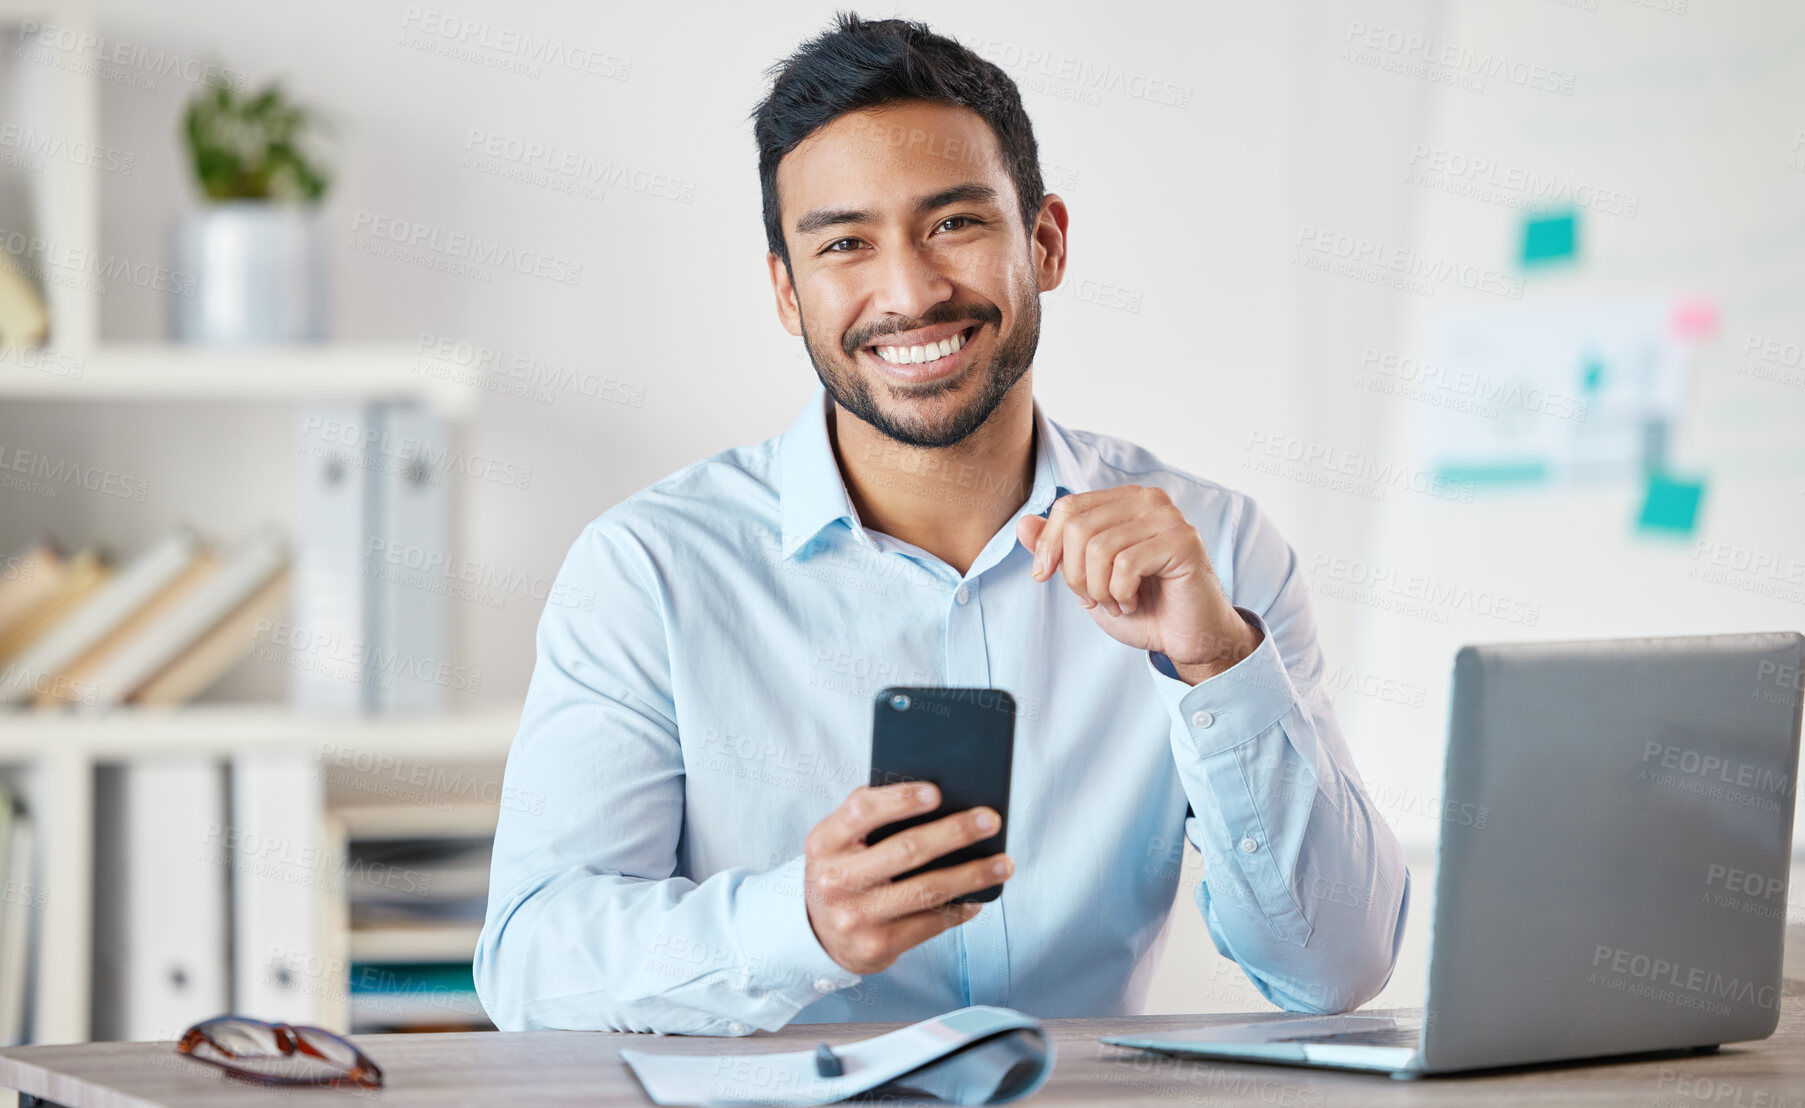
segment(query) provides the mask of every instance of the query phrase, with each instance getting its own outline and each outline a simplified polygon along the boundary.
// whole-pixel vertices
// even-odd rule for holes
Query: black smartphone
[[[939,787],[941,803],[935,810],[882,826],[865,837],[868,845],[913,826],[976,807],[989,806],[999,814],[1001,824],[994,835],[951,852],[894,878],[898,881],[926,871],[952,866],[1005,851],[1016,704],[1010,693],[992,688],[891,686],[880,691],[875,697],[870,785],[885,786],[910,781],[927,781]],[[1000,884],[953,898],[952,903],[987,902],[1001,894]]]

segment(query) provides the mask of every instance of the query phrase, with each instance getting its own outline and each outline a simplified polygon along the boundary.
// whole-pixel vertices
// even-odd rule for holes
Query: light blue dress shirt
[[[964,576],[925,550],[860,526],[827,437],[827,393],[819,386],[786,434],[698,461],[610,508],[585,528],[567,555],[537,630],[537,662],[507,767],[485,923],[473,965],[478,993],[500,1029],[560,1028],[738,1035],[798,1022],[917,1020],[974,1003],[1012,1007],[1040,1017],[1138,1014],[1166,942],[1186,835],[1205,859],[1194,898],[1215,944],[1277,1006],[1302,1012],[1346,1011],[1377,994],[1395,966],[1410,887],[1399,844],[1365,792],[1320,682],[1325,668],[1296,555],[1248,497],[1174,469],[1124,440],[1062,428],[1036,406],[1034,481],[1018,514],[997,531]],[[804,836],[868,778],[874,693],[889,684],[1002,687],[1018,701],[1006,849],[1017,863],[1000,896],[973,918],[902,954],[888,970],[861,977],[834,963],[813,933],[802,896]],[[1265,634],[1258,650],[1197,687],[1177,679],[1166,657],[1122,645],[1099,628],[1059,575],[1036,583],[1014,525],[1021,513],[1045,515],[1058,495],[1130,484],[1163,487],[1199,532],[1229,600]],[[947,497],[971,497],[976,475],[945,470]]]

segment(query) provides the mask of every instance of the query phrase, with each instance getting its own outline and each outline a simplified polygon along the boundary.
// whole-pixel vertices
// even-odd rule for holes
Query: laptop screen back
[[[1776,1025],[1800,730],[1802,637],[1794,632],[1676,638],[1466,647],[1456,657],[1444,799],[1476,811],[1474,821],[1444,824],[1438,853],[1424,1060],[1432,1071],[1707,1045],[1766,1036]]]

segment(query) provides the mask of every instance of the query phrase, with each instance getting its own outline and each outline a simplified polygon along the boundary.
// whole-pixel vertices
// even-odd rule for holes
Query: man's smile
[[[964,351],[983,324],[966,321],[939,325],[885,336],[878,342],[861,347],[864,356],[879,364],[885,373],[893,378],[914,383],[946,377],[963,369],[970,357]]]

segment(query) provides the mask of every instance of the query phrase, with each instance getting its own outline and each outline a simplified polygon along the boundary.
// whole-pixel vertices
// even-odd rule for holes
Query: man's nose
[[[880,284],[874,297],[874,307],[883,312],[913,319],[922,318],[932,306],[950,299],[953,291],[953,282],[931,254],[918,248],[909,247],[888,249],[880,261],[878,277]]]

